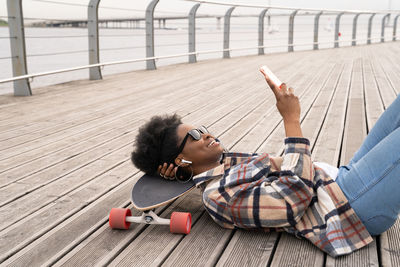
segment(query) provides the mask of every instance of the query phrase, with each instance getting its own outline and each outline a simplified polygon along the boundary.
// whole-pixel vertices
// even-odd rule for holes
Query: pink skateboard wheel
[[[176,233],[189,234],[191,229],[191,226],[192,218],[190,213],[178,212],[173,212],[171,216],[170,223],[170,229],[171,233]]]
[[[129,229],[130,225],[130,222],[127,222],[126,219],[127,216],[131,216],[131,211],[130,209],[114,208],[110,211],[109,218],[109,224],[112,229]]]

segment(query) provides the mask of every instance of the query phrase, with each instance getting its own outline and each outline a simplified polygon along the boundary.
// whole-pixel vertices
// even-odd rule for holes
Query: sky
[[[284,6],[291,7],[313,8],[365,10],[387,10],[391,7],[392,10],[400,10],[400,0],[246,0],[214,0],[219,2],[240,3],[259,5]],[[87,5],[90,0],[22,0],[23,6],[24,17],[29,18],[62,19],[85,19],[87,15]],[[113,18],[144,17],[144,11],[150,0],[102,0],[100,4],[99,14],[100,18]],[[187,14],[194,3],[181,0],[160,0],[156,8],[156,15],[162,15],[166,16]],[[202,4],[198,11],[198,14],[223,14],[229,8],[225,6],[218,6],[206,4]],[[245,8],[237,8],[234,14],[258,14],[261,9]],[[7,16],[7,0],[0,0],[0,19],[5,19],[4,16]]]

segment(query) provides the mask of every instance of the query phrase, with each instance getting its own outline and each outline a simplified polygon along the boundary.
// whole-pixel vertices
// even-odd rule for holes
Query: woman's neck
[[[193,170],[193,175],[197,175],[204,172],[215,168],[221,165],[220,161],[218,161],[216,162],[208,165],[195,167]]]

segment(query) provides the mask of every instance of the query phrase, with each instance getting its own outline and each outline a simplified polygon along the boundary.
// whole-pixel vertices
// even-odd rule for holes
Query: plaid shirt
[[[225,153],[223,162],[220,166],[193,177],[195,184],[203,189],[203,202],[208,213],[217,223],[226,228],[273,228],[277,230],[284,230],[298,237],[304,237],[331,256],[337,256],[347,254],[368,244],[373,240],[363,224],[349,204],[345,196],[336,182],[321,169],[313,165],[309,148],[309,140],[304,138],[285,138],[285,152],[283,157],[273,157],[266,153],[261,154]]]

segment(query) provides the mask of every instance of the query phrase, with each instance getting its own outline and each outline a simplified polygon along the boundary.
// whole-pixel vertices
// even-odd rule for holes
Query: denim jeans
[[[385,111],[380,117],[364,141],[361,147],[355,154],[348,165],[340,167],[338,176],[336,181],[348,199],[350,204],[371,235],[379,235],[391,227],[395,222],[400,211],[400,94],[396,99]]]

